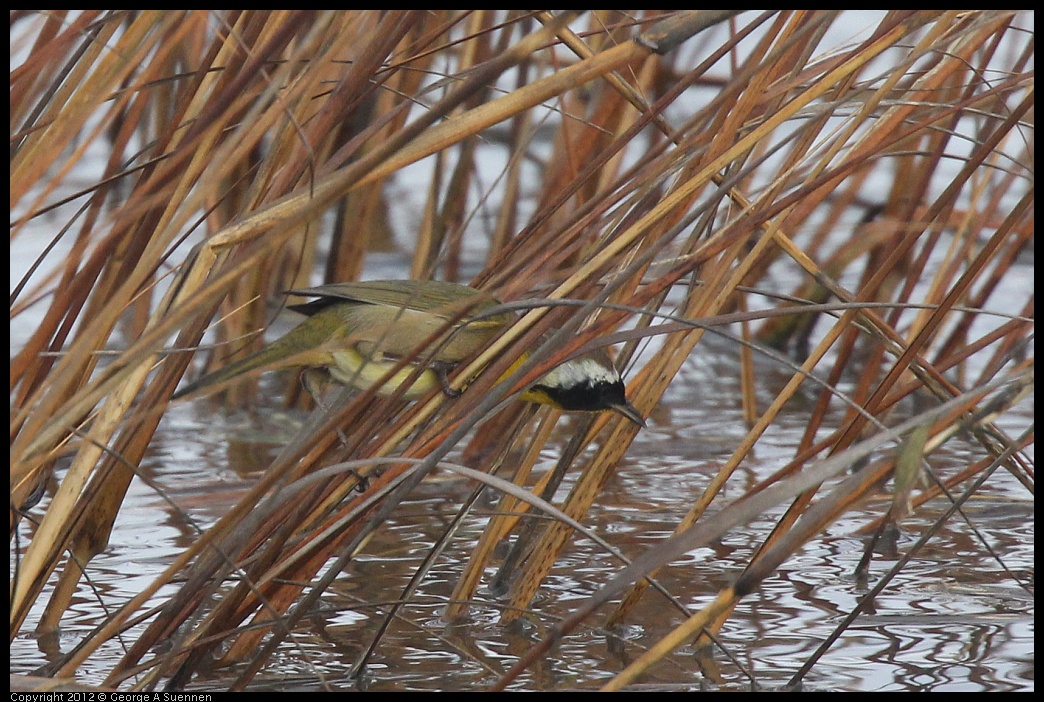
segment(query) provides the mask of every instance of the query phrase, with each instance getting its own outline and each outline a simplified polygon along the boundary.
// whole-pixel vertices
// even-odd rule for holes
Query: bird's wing
[[[311,288],[290,290],[289,294],[318,298],[310,302],[289,307],[309,316],[340,301],[352,301],[360,303],[387,306],[423,312],[444,318],[457,317],[465,308],[469,313],[463,318],[469,321],[475,316],[500,304],[499,300],[487,293],[459,284],[436,281],[395,280],[391,281],[363,281],[329,284]],[[503,312],[473,323],[478,324],[486,322],[493,326],[502,326],[511,321],[513,314]]]

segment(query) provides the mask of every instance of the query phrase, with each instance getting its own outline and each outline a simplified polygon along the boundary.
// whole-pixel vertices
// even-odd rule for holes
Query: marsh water
[[[488,686],[556,622],[615,573],[620,565],[587,537],[576,538],[551,572],[522,627],[501,628],[495,598],[483,590],[467,624],[448,628],[440,615],[464,560],[495,503],[481,501],[384,636],[361,679],[347,676],[387,611],[364,604],[397,599],[413,571],[474,488],[465,481],[441,475],[423,484],[374,538],[254,682],[255,689],[304,690],[481,690]],[[1013,477],[999,470],[980,494],[929,543],[804,677],[805,690],[894,691],[992,691],[1033,689],[1033,500]],[[118,520],[108,550],[91,562],[89,586],[82,584],[58,636],[41,639],[23,633],[11,644],[12,674],[28,674],[71,648],[114,608],[139,591],[246,490],[304,416],[274,408],[228,415],[203,400],[173,406],[141,468],[148,481],[136,480]],[[640,689],[770,689],[782,687],[867,590],[853,575],[869,539],[863,528],[883,511],[884,494],[846,515],[791,559],[741,604],[720,632],[720,649],[708,663],[683,646],[642,680]],[[632,558],[667,536],[744,434],[734,355],[726,345],[711,342],[692,357],[603,491],[590,516],[590,527]],[[611,634],[598,628],[605,614],[569,637],[516,685],[521,690],[594,690],[682,620],[682,616],[652,591],[626,627]],[[697,609],[737,574],[778,517],[778,510],[669,565],[659,579],[682,603]],[[727,488],[724,499],[734,497],[787,462],[804,429],[808,408],[796,404],[785,412]],[[871,565],[870,582],[884,573],[949,504],[939,498],[906,519],[890,548],[879,549]],[[945,475],[979,457],[971,447],[958,441],[930,458],[933,469]],[[80,671],[80,682],[99,683],[125,650],[113,642]],[[543,456],[541,469],[551,468],[573,425],[566,419]],[[223,671],[210,680],[194,680],[192,689],[224,689],[236,671]],[[1007,419],[1014,436],[1032,422],[1031,402]]]
[[[357,556],[251,684],[256,690],[482,691],[620,569],[620,563],[587,536],[575,536],[545,582],[522,626],[501,627],[497,597],[482,588],[465,624],[448,627],[441,614],[465,560],[497,503],[481,499],[383,636],[361,679],[350,673],[410,577],[476,486],[441,473],[420,486]],[[1000,469],[900,572],[803,678],[804,691],[1033,691],[1034,687],[1034,495],[1008,473]],[[142,590],[247,491],[307,415],[285,411],[274,396],[257,411],[226,414],[204,399],[175,403],[166,414],[116,522],[108,548],[92,561],[56,636],[33,636],[42,603],[10,646],[12,675],[33,675],[71,650],[114,610]],[[929,501],[903,520],[892,541],[878,545],[866,583],[854,576],[869,541],[868,526],[885,511],[890,495],[886,491],[846,514],[790,558],[739,605],[721,631],[712,658],[698,657],[692,646],[681,646],[634,686],[642,691],[781,689],[835,630],[873,583],[889,571],[950,505],[944,497]],[[740,405],[737,348],[710,337],[700,343],[605,486],[585,523],[631,559],[667,538],[748,430]],[[516,682],[516,691],[595,690],[684,620],[680,612],[651,590],[622,630],[600,629],[609,610],[601,610]],[[657,579],[678,601],[695,611],[735,578],[770,532],[784,505],[663,568]],[[790,462],[805,432],[815,396],[811,388],[783,410],[718,499],[734,499]],[[59,222],[41,216],[38,230],[11,240],[12,282],[26,273]],[[78,672],[79,682],[99,685],[136,637],[133,629],[100,649]],[[928,458],[932,470],[947,476],[984,457],[981,448],[958,437]],[[761,359],[756,382],[762,409],[789,378],[789,371]],[[367,257],[366,277],[405,277],[409,257]],[[1009,436],[1018,436],[1034,425],[1031,397],[998,421]],[[1033,263],[1029,259],[1005,281],[1019,302],[1033,297]],[[576,423],[565,419],[536,467],[548,471],[563,451]],[[398,183],[396,216],[419,221],[423,210],[407,193],[428,188]],[[238,672],[232,668],[192,681],[191,690],[226,690]],[[12,349],[19,348],[33,322],[30,312],[12,321]],[[392,222],[398,232],[412,231],[417,221]],[[23,520],[17,539],[32,533],[33,524]],[[783,279],[776,291],[793,291],[797,282]],[[159,604],[175,591],[169,586],[149,604]],[[557,499],[572,486],[568,475]]]

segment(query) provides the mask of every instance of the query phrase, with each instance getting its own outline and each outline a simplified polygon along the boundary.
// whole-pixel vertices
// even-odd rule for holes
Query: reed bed
[[[1033,15],[1011,11],[892,11],[840,46],[823,46],[845,12],[460,11],[12,11],[10,234],[13,245],[44,220],[54,232],[30,270],[12,270],[11,317],[33,316],[33,332],[11,357],[11,632],[56,630],[93,557],[105,550],[115,518],[179,380],[258,349],[286,289],[360,277],[370,252],[387,246],[396,220],[395,183],[413,163],[430,164],[412,251],[410,277],[459,280],[520,303],[517,323],[452,377],[469,390],[407,404],[362,393],[341,397],[300,431],[242,499],[141,591],[44,672],[69,678],[107,642],[122,636],[127,648],[105,683],[124,690],[184,689],[214,666],[234,666],[227,687],[246,689],[410,492],[439,466],[502,492],[501,502],[453,587],[445,618],[464,622],[491,565],[499,568],[504,626],[525,615],[639,429],[613,416],[587,417],[554,472],[531,471],[559,415],[509,401],[529,381],[589,345],[615,344],[633,403],[647,416],[708,332],[731,333],[749,422],[745,436],[662,546],[621,563],[619,573],[489,686],[507,689],[577,625],[624,626],[664,565],[781,504],[788,507],[738,579],[698,611],[678,606],[679,628],[604,685],[621,690],[678,645],[711,642],[741,598],[852,506],[884,491],[892,495],[874,528],[883,530],[944,489],[958,507],[998,468],[1014,473],[1032,492],[1032,430],[1010,437],[998,421],[1032,389],[1033,298],[996,301],[998,284],[1033,247]],[[812,386],[817,398],[789,465],[740,497],[722,492],[786,404]],[[976,443],[982,459],[960,476],[934,474],[931,456],[956,434]],[[766,407],[754,395],[761,382],[754,355],[768,356],[791,375]],[[256,377],[221,394],[225,408],[256,401]],[[806,281],[796,289],[775,289],[771,272],[782,265]],[[579,475],[565,500],[550,504],[563,471]],[[405,603],[439,553],[435,548],[408,589],[387,597]],[[534,352],[506,383],[493,383],[527,349]],[[148,611],[144,604],[173,582],[176,592]],[[514,549],[506,560],[493,547],[510,536]],[[449,464],[455,450],[472,459],[465,468]]]

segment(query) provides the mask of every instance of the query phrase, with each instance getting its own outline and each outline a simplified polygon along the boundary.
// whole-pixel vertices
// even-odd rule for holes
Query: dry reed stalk
[[[160,355],[174,333],[179,347],[196,347],[217,314],[215,366],[262,345],[274,294],[305,282],[320,264],[328,280],[352,280],[362,272],[364,253],[389,230],[386,192],[405,166],[435,156],[410,271],[416,277],[461,275],[469,221],[489,207],[490,241],[476,283],[509,300],[541,293],[505,334],[452,377],[470,391],[451,403],[441,394],[407,406],[360,394],[316,415],[242,501],[56,668],[70,675],[179,573],[187,583],[162,606],[108,677],[113,685],[135,676],[141,689],[185,686],[217,650],[225,663],[249,660],[235,687],[248,683],[313,602],[415,485],[475,429],[473,459],[492,471],[514,446],[527,455],[516,477],[521,488],[552,430],[548,420],[534,437],[518,406],[494,408],[552,366],[643,312],[625,358],[643,334],[659,337],[629,382],[634,404],[648,414],[704,336],[706,319],[766,320],[739,346],[746,404],[762,381],[749,352],[762,345],[802,351],[793,371],[677,527],[672,543],[702,543],[720,530],[705,514],[781,412],[827,364],[826,377],[793,462],[714,519],[739,524],[786,498],[792,501],[739,580],[610,685],[616,690],[687,638],[718,628],[748,589],[894,472],[887,459],[821,494],[809,462],[826,452],[831,469],[895,433],[885,429],[908,395],[928,396],[941,407],[901,426],[928,432],[903,461],[910,473],[955,430],[965,431],[1018,475],[1029,473],[1009,447],[1019,444],[976,412],[980,388],[994,388],[1032,336],[1032,301],[1000,329],[978,336],[971,326],[1032,236],[1029,152],[1018,140],[1032,102],[1032,48],[1018,37],[1013,12],[900,11],[884,14],[865,40],[825,56],[819,50],[839,13],[796,10],[741,17],[707,37],[693,33],[735,13],[616,14],[590,13],[584,31],[566,15],[498,11],[149,11],[40,15],[23,63],[12,69],[12,238],[68,195],[59,186],[92,145],[107,138],[111,156],[55,239],[76,238],[63,258],[42,254],[54,272],[19,283],[11,299],[13,317],[46,299],[47,310],[11,364],[12,531],[65,454],[73,457],[19,564],[12,592],[11,636],[18,632],[64,553],[67,561],[40,628],[55,629],[89,560],[104,549],[121,502],[190,357]],[[596,442],[560,512],[581,523],[636,434],[635,428],[602,416],[574,442],[575,456]],[[524,549],[502,620],[522,616],[574,533],[566,520],[536,528]],[[454,597],[470,602],[499,538],[528,529],[531,507],[509,492],[460,578]],[[639,557],[561,629],[576,625],[615,595],[623,595],[609,625],[624,623],[655,573],[671,558]],[[772,287],[772,266],[801,270],[804,280],[789,299],[799,322],[759,312],[751,291]],[[508,124],[501,196],[483,179],[481,146]],[[552,130],[553,156],[543,162],[532,207],[524,168],[540,129]],[[993,356],[974,383],[943,374],[991,347]],[[888,190],[869,202],[862,191],[884,162],[897,164]],[[947,171],[955,137],[972,116],[976,121],[959,168]],[[837,225],[863,209],[881,211],[837,244]],[[935,494],[904,488],[887,520]],[[224,395],[229,406],[249,400],[257,386],[245,383]],[[534,353],[510,381],[493,383],[525,350]],[[1017,48],[1006,73],[992,71],[1007,41]],[[331,244],[321,252],[322,216],[333,208]],[[112,345],[126,349],[102,369],[96,353]],[[689,95],[710,89],[715,93],[692,110]],[[334,430],[349,423],[354,431],[344,446]],[[166,639],[174,643],[171,654],[148,656]],[[828,330],[814,332],[817,316],[829,312]],[[847,403],[843,424],[833,426],[839,401]],[[166,268],[176,260],[180,272],[170,286]],[[856,284],[839,282],[862,265]],[[529,490],[555,484],[549,473]]]

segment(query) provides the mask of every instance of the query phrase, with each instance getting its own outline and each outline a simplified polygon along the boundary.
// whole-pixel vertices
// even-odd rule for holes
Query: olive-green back
[[[501,304],[494,296],[463,285],[435,281],[395,280],[340,283],[289,291],[292,294],[317,297],[311,302],[290,307],[309,316],[320,314],[335,314],[341,318],[348,336],[360,345],[361,350],[368,354],[378,351],[391,356],[404,356],[414,353],[419,345],[445,328],[447,320],[459,317],[461,322],[442,335],[431,348],[436,349],[435,358],[440,361],[455,363],[487,344],[501,329],[516,318],[510,311],[486,316],[481,314]]]

